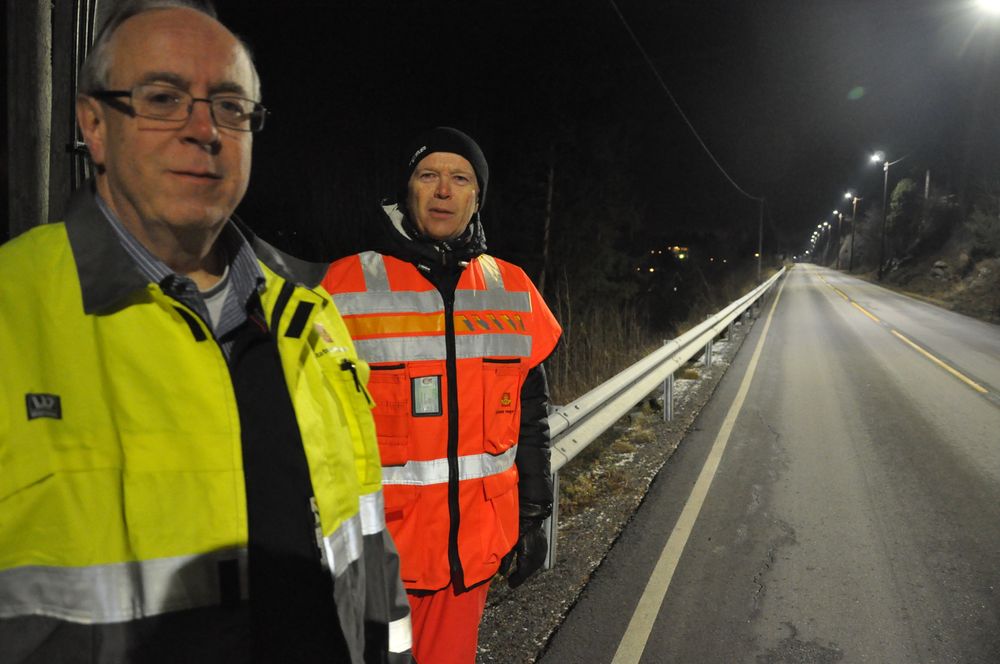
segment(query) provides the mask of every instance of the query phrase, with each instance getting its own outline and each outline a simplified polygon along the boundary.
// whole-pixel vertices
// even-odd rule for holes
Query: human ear
[[[96,165],[101,168],[104,164],[107,135],[107,128],[104,115],[104,110],[94,98],[82,94],[77,96],[76,105],[76,114],[77,122],[91,158]]]

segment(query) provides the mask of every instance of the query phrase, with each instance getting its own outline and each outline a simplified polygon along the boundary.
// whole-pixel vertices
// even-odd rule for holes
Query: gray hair
[[[217,21],[218,16],[210,0],[122,0],[104,22],[81,68],[78,78],[78,92],[86,95],[108,87],[111,58],[110,45],[115,32],[126,20],[140,14],[154,10],[183,8],[196,10]],[[251,50],[244,40],[236,36],[238,42],[244,50],[250,63],[253,80],[251,93],[255,100],[260,100],[260,79],[254,63]]]

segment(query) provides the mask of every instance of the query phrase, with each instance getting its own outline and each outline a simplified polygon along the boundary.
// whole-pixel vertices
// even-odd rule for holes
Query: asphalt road
[[[957,315],[829,270],[801,264],[789,272],[778,294],[767,303],[714,397],[651,488],[646,500],[550,643],[540,662],[823,664],[837,662],[997,664],[1000,657],[1000,328]]]

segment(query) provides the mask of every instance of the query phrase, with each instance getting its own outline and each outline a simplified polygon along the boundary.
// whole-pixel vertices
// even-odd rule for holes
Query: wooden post
[[[11,238],[48,219],[49,163],[51,146],[51,104],[52,12],[50,0],[18,0],[6,3],[7,16],[8,154],[9,230]]]

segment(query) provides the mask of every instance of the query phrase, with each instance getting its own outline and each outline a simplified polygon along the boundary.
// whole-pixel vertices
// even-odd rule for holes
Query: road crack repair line
[[[736,394],[723,421],[693,488],[650,576],[612,660],[612,664],[638,664],[644,650],[677,566],[705,500],[744,404],[759,363],[764,346],[787,280],[782,280],[776,295],[773,300],[759,337]]]
[[[776,559],[776,553],[782,548],[790,547],[798,544],[795,529],[785,521],[772,518],[770,528],[776,528],[779,532],[771,537],[764,559],[751,580],[751,609],[746,622],[751,623],[759,617],[761,612],[761,604],[767,593],[767,585],[765,577],[773,569]]]
[[[831,642],[824,646],[814,640],[807,642],[799,640],[797,627],[791,622],[782,623],[792,633],[773,648],[764,654],[756,656],[756,664],[788,664],[800,662],[807,662],[811,664],[834,664],[843,660],[845,655],[838,645]]]

